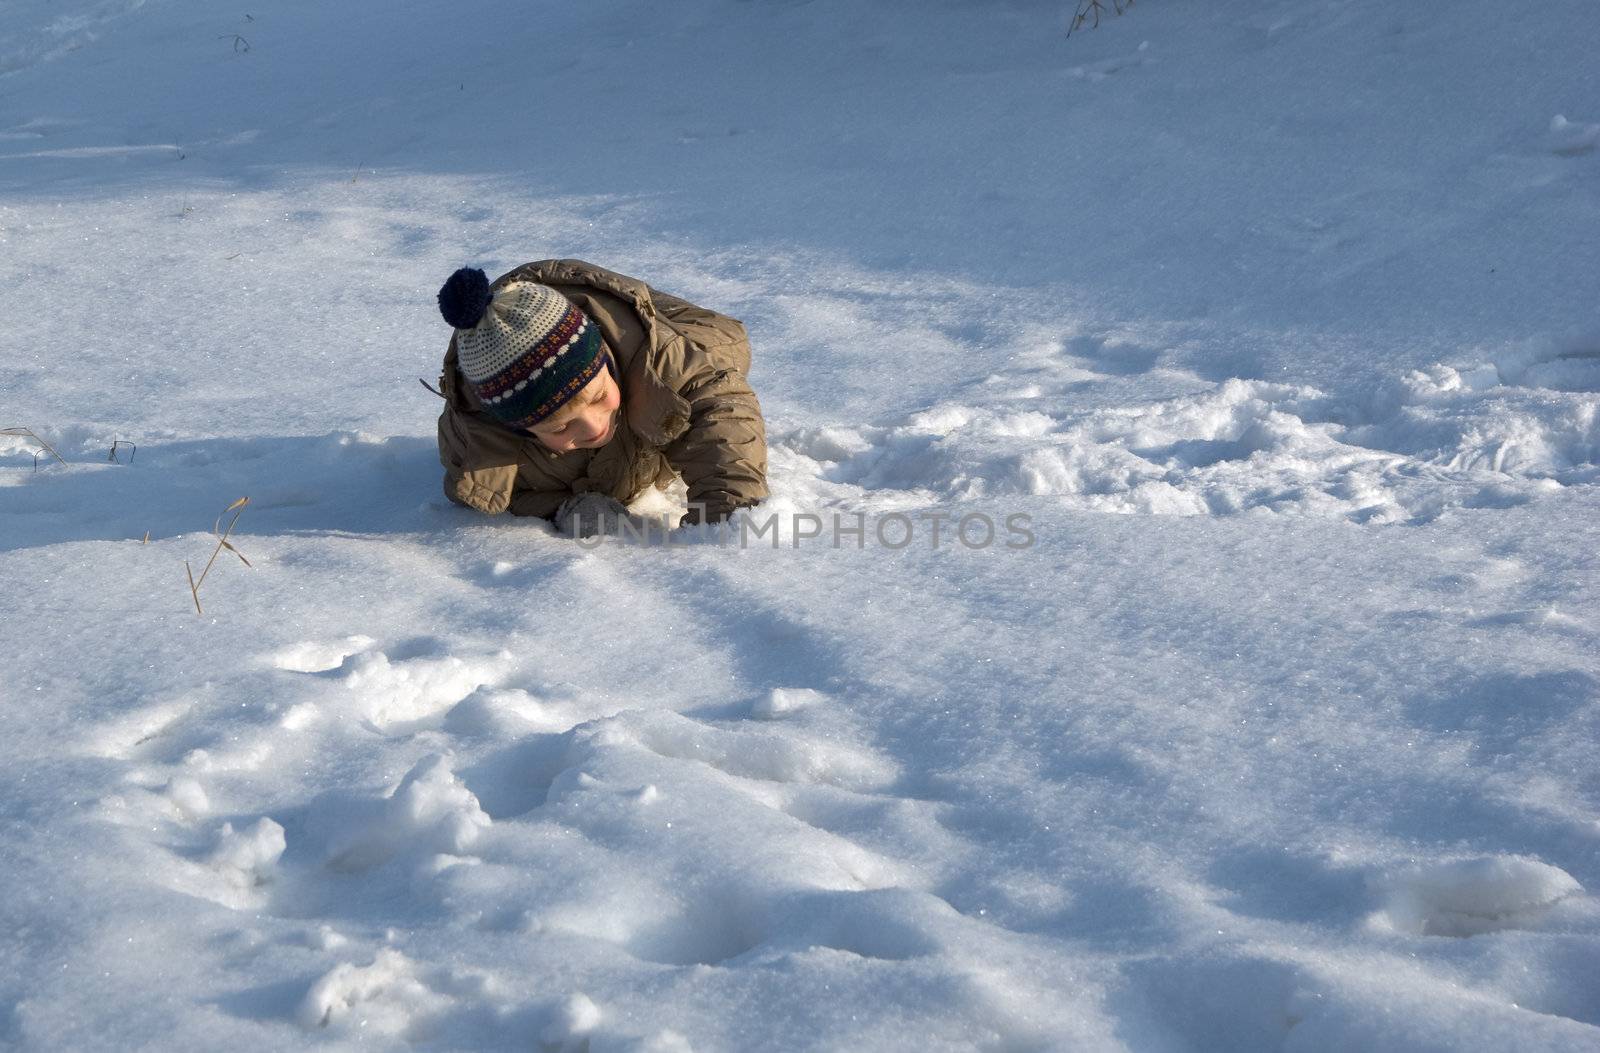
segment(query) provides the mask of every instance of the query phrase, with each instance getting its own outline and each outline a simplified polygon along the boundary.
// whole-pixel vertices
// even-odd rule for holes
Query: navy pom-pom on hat
[[[454,272],[439,290],[438,303],[445,321],[456,329],[472,329],[480,321],[492,298],[489,288],[490,282],[482,269],[463,267]]]
[[[450,276],[437,295],[442,316],[457,330],[455,342],[460,372],[486,412],[513,428],[525,430],[549,417],[589,384],[605,365],[599,328],[558,290],[535,282],[509,281],[493,294],[483,270],[463,267]]]

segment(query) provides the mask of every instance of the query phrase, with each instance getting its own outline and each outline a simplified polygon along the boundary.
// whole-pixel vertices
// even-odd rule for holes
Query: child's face
[[[554,416],[528,429],[545,447],[556,453],[565,453],[576,449],[597,448],[609,442],[616,429],[621,398],[620,388],[612,377],[609,369],[604,369]]]

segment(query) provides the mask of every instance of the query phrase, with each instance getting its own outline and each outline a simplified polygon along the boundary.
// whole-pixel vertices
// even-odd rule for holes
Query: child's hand
[[[593,492],[587,492],[574,495],[563,502],[556,511],[554,521],[558,529],[569,536],[585,538],[601,534],[616,534],[624,520],[632,521],[625,505],[609,495]]]

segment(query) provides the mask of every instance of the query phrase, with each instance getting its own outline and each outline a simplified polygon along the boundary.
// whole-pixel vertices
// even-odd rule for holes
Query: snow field
[[[1455,512],[1417,530],[1439,532],[1461,515],[1483,519],[1484,543],[1437,551],[1428,536],[1386,535],[1391,562],[1352,577],[1393,583],[1364,600],[1377,631],[1341,629],[1301,656],[1266,628],[1349,605],[1347,532],[1373,529],[1328,522],[1329,559],[1301,600],[1270,586],[1255,616],[1241,599],[1281,572],[1237,517],[1170,520],[1182,532],[1205,528],[1218,572],[1248,551],[1261,561],[1250,579],[1161,563],[1195,559],[1193,541],[1140,532],[1142,559],[1122,563],[1113,522],[1081,518],[1040,543],[1069,573],[1079,600],[1042,626],[997,553],[908,551],[894,567],[860,552],[846,566],[791,550],[503,548],[505,533],[544,536],[536,524],[462,524],[457,539],[362,549],[337,538],[262,538],[247,548],[256,568],[225,567],[216,603],[276,605],[324,576],[379,581],[362,563],[377,557],[408,596],[458,628],[446,636],[401,639],[343,608],[307,608],[296,624],[206,623],[249,644],[230,674],[181,699],[106,710],[92,741],[111,782],[88,822],[119,827],[139,864],[143,916],[169,894],[218,905],[202,922],[225,957],[180,985],[201,992],[229,975],[284,976],[221,997],[228,1027],[273,1044],[286,1022],[331,1038],[372,1033],[419,1046],[589,1040],[592,1048],[638,1048],[670,1031],[697,1048],[738,1048],[805,1025],[822,1049],[848,1035],[893,1047],[910,1026],[934,1048],[990,1043],[1155,1047],[1175,1041],[1318,1045],[1371,1033],[1374,1005],[1410,1005],[1399,1048],[1457,1033],[1464,984],[1485,1035],[1533,1032],[1548,1048],[1583,1048],[1587,997],[1564,981],[1592,965],[1592,942],[1562,943],[1571,964],[1553,974],[1536,943],[1492,952],[1522,956],[1541,983],[1464,963],[1400,964],[1408,943],[1458,935],[1586,932],[1598,919],[1573,874],[1539,859],[1580,860],[1597,833],[1572,781],[1570,722],[1594,720],[1594,679],[1576,670],[1428,685],[1429,671],[1453,666],[1430,619],[1482,624],[1479,661],[1513,661],[1540,623],[1523,616],[1548,582],[1510,547],[1520,528],[1485,518],[1545,514],[1529,505]],[[506,590],[536,580],[546,597],[577,596],[633,642],[672,615],[688,680],[622,662],[603,684],[635,683],[630,700],[538,672],[571,644],[505,602]],[[941,568],[918,625],[885,613],[865,622],[823,620],[844,580],[885,604],[908,563]],[[1446,828],[1499,830],[1500,855],[1411,861],[1444,806]],[[176,669],[194,624],[180,589],[155,661]],[[665,597],[715,580],[730,610],[684,619]],[[773,573],[801,558],[817,581],[779,575],[780,596],[736,569],[757,560]],[[1149,595],[1179,582],[1193,611],[1151,623]],[[1159,690],[1196,662],[1206,671],[1173,706],[1138,703]],[[122,545],[137,580],[153,546],[195,545],[204,535]],[[730,684],[731,702],[672,695],[699,679]],[[1508,727],[1489,716],[1508,697],[1545,700]],[[1027,640],[1080,641],[1041,668]],[[1118,952],[1080,959],[1057,943],[1066,933]],[[1424,618],[1411,592],[1431,576],[1443,603]],[[1580,650],[1593,625],[1576,610],[1565,632]],[[20,1018],[38,1036],[51,1016],[35,1000]],[[984,697],[946,697],[939,684],[989,685]],[[1397,766],[1398,735],[1433,745]],[[1381,990],[1355,980],[1373,970],[1409,979]],[[1275,992],[1249,1012],[1226,991]],[[1290,703],[1279,686],[1301,677],[1296,693],[1334,707]],[[1475,753],[1490,767],[1485,781],[1456,767]],[[1295,669],[1343,669],[1344,688]],[[1337,700],[1382,685],[1358,710]],[[1200,965],[1184,947],[1219,940]],[[472,644],[496,624],[499,650]],[[636,585],[616,591],[619,558]],[[1502,1021],[1502,998],[1529,1008]]]
[[[1596,630],[1575,578],[1528,527],[1585,498],[1585,478],[1435,464],[1411,484],[1436,505],[1393,536],[1352,503],[1262,503],[1252,517],[1210,507],[1151,532],[1165,508],[1086,503],[1068,486],[1031,492],[1011,466],[1055,449],[1128,465],[1221,452],[1265,495],[1293,462],[1312,487],[1345,464],[1370,465],[1373,447],[1340,444],[1319,391],[1232,379],[1197,393],[1090,412],[994,409],[972,397],[883,426],[793,429],[775,442],[776,508],[995,510],[988,491],[955,489],[958,470],[1021,503],[1041,536],[1028,564],[1056,568],[1054,580],[1017,580],[1001,550],[846,550],[638,546],[556,547],[539,524],[475,522],[431,494],[432,452],[424,442],[331,434],[244,461],[154,442],[131,465],[91,464],[99,438],[66,442],[70,468],[11,460],[13,488],[43,516],[64,487],[103,489],[104,505],[70,498],[48,523],[83,540],[59,547],[42,610],[66,611],[97,595],[98,619],[178,630],[154,664],[180,671],[195,628],[174,565],[207,554],[208,494],[255,490],[238,543],[255,567],[224,563],[205,589],[221,678],[101,672],[103,682],[145,684],[135,705],[111,695],[69,734],[117,773],[94,813],[124,830],[148,891],[214,904],[220,965],[177,984],[196,993],[241,970],[265,982],[217,992],[225,1017],[188,1016],[196,1036],[220,1026],[286,1045],[284,1023],[333,1039],[372,1034],[417,1046],[543,1042],[550,1048],[745,1048],[809,1030],[818,1049],[848,1040],[894,1049],[912,1030],[925,1048],[1303,1044],[1361,1041],[1418,1049],[1471,1025],[1484,1035],[1535,1035],[1542,1048],[1584,1047],[1592,1001],[1566,980],[1593,965],[1592,942],[1513,954],[1543,983],[1441,961],[1419,968],[1392,941],[1591,931],[1597,916],[1574,871],[1597,837],[1580,778],[1597,683],[1582,657]],[[578,642],[541,624],[539,611],[566,606],[598,617],[606,639]],[[1414,860],[1443,807],[1443,830],[1481,830],[1465,863],[1448,833],[1435,863]],[[1322,560],[1273,552],[1304,520],[1321,523]],[[1483,416],[1526,410],[1519,389],[1460,394]],[[23,1035],[71,1038],[37,1002],[19,1011]],[[1221,493],[1203,465],[1162,476],[1176,492]],[[135,628],[112,652],[143,669],[150,636]],[[1066,935],[1117,951],[1081,959],[1055,943]],[[1471,634],[1479,673],[1462,673],[1457,632]],[[671,678],[650,638],[672,627]],[[1281,624],[1323,625],[1316,638],[1282,637]],[[1025,600],[1040,588],[1063,588],[1071,603]],[[1379,1003],[1406,1022],[1374,1031]],[[683,594],[721,597],[689,616]],[[1155,600],[1177,587],[1188,616]],[[1586,397],[1527,388],[1537,401]],[[280,624],[247,611],[296,611]],[[933,591],[905,595],[907,573]]]
[[[569,1051],[1595,1049],[1600,1028],[1600,847],[1597,482],[1593,7],[1571,0],[1516,20],[1486,0],[1399,8],[1379,0],[1145,7],[1064,46],[1037,5],[684,4],[550,9],[536,25],[497,9],[289,3],[244,15],[153,0],[66,5],[23,0],[0,34],[0,427],[33,426],[69,463],[0,435],[0,742],[0,1044],[27,1049],[393,1048]],[[771,438],[776,535],[741,549],[704,530],[582,549],[535,522],[478,518],[442,500],[431,431],[442,332],[429,293],[463,261],[498,270],[544,254],[589,257],[745,319]],[[930,545],[925,516],[1028,516],[1031,545]],[[800,538],[794,514],[913,519],[907,547]],[[248,494],[238,530],[193,610],[181,564],[204,565],[219,512]],[[550,113],[574,119],[574,162],[543,147]],[[539,62],[549,39],[584,39],[584,65]]]
[[[1027,513],[1039,538],[1032,549],[835,549],[781,532],[778,547],[560,545],[539,524],[476,521],[438,498],[430,441],[369,432],[252,436],[248,411],[215,438],[146,440],[131,464],[102,461],[112,431],[88,421],[52,435],[72,464],[40,467],[20,442],[6,447],[8,536],[43,624],[110,660],[80,688],[40,687],[77,704],[27,712],[33,741],[72,741],[99,767],[87,817],[99,854],[137,872],[129,918],[185,917],[210,947],[161,956],[166,984],[192,1000],[153,1017],[199,1045],[220,1029],[265,1047],[364,1036],[421,1047],[694,1048],[882,1047],[1159,1048],[1439,1044],[1463,1033],[1583,1049],[1595,1020],[1592,997],[1573,978],[1592,970],[1594,813],[1583,776],[1596,709],[1590,564],[1540,523],[1580,521],[1592,475],[1592,391],[1526,383],[1537,359],[1400,372],[1370,394],[1232,377],[1209,381],[1183,366],[1181,344],[1128,337],[998,347],[956,396],[861,423],[774,416],[774,511]],[[144,960],[119,953],[110,976],[30,994],[12,1018],[30,1044],[94,1044],[102,1012],[139,1016]],[[196,625],[177,565],[206,558],[218,505],[250,492],[237,542],[254,567],[223,561],[202,591],[209,617]],[[1428,947],[1456,936],[1538,941],[1461,956]],[[583,611],[600,632],[568,635],[546,611]],[[66,956],[69,974],[108,945],[97,940]],[[119,932],[117,907],[102,908],[96,930]]]

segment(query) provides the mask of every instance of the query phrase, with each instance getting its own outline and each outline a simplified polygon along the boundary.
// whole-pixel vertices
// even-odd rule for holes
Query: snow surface
[[[1154,0],[1065,40],[1070,5],[1040,0],[688,0],[571,5],[280,3],[251,11],[165,0],[8,0],[0,28],[0,425],[39,435],[0,434],[0,750],[0,1044],[25,1049],[1048,1050],[1600,1050],[1600,327],[1599,5],[1559,0],[1526,11],[1486,0]],[[589,258],[746,320],[772,443],[772,512],[805,516],[742,549],[703,529],[582,547],[536,522],[477,517],[440,496],[430,381],[447,336],[431,294],[463,262],[498,270],[548,255]],[[205,566],[222,509],[248,494],[239,522],[193,604],[182,565]],[[954,534],[980,515],[1000,526],[990,546]],[[867,530],[833,545],[832,516]]]

